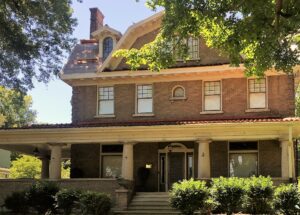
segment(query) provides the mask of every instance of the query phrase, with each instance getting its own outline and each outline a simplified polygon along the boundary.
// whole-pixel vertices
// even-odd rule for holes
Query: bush
[[[64,215],[69,215],[72,213],[72,209],[77,205],[75,204],[79,202],[80,195],[81,193],[80,191],[63,189],[64,190],[59,191],[56,195],[57,208],[62,210]]]
[[[275,193],[274,205],[276,210],[281,213],[287,215],[299,214],[300,210],[300,203],[299,194],[296,185],[291,184],[285,185],[283,185],[283,184],[276,188]]]
[[[204,208],[206,200],[208,199],[209,193],[207,186],[206,188],[206,183],[203,181],[195,181],[192,179],[188,180],[183,180],[182,182],[174,183],[172,187],[172,189],[170,195],[171,206],[181,211],[183,213],[181,214],[189,215],[194,214],[195,211]]]
[[[272,203],[274,190],[273,183],[270,177],[266,177],[268,178],[261,176],[257,177],[252,177],[245,180],[246,184],[245,186],[246,188],[246,196],[244,204],[245,209],[247,213],[254,214],[271,214],[272,212]]]
[[[39,182],[33,185],[32,185],[27,194],[29,203],[31,207],[36,210],[39,214],[44,214],[48,211],[55,211],[55,197],[56,193],[60,190],[56,183],[50,182]]]
[[[25,191],[21,191],[23,192],[14,192],[4,200],[4,205],[8,210],[14,214],[28,214],[29,207],[28,202],[27,196]]]
[[[89,192],[82,193],[80,197],[80,207],[83,214],[84,215],[91,215],[89,214],[98,215],[107,215],[109,212],[112,206],[112,204],[111,200],[107,195],[103,193],[91,192],[87,191]]]
[[[216,213],[223,213],[230,214],[240,212],[242,209],[242,205],[245,193],[244,184],[244,180],[245,179],[232,177],[233,178],[225,178],[221,177],[216,179],[212,179],[212,184],[211,191],[212,199],[216,202],[217,206],[215,210]]]

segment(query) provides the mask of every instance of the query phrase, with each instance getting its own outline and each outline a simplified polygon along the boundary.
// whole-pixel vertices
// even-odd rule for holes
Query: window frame
[[[115,152],[103,152],[102,150],[102,146],[109,145],[114,145],[112,144],[100,144],[100,160],[99,163],[100,161],[99,169],[100,167],[99,176],[100,178],[111,179],[115,179],[113,178],[103,177],[103,171],[102,173],[103,169],[102,165],[103,163],[103,157],[108,156],[121,156],[121,160],[123,155],[124,149],[124,147],[122,153],[118,152],[114,153]],[[121,166],[121,177],[122,175],[122,164]],[[117,145],[121,145],[123,144],[119,144]]]
[[[154,88],[152,83],[144,83],[140,84],[136,84],[135,91],[135,114],[132,116],[154,116]],[[152,102],[152,108],[151,106],[152,111],[150,112],[140,112],[138,111],[139,105],[138,107],[139,99],[151,99],[149,98],[139,98],[138,94],[138,90],[139,86],[151,86],[152,92],[152,98],[151,96]]]
[[[109,36],[107,36],[103,38],[102,43],[102,58],[104,62],[108,57],[112,51],[114,47],[114,41],[113,37]],[[111,49],[109,53],[108,53],[106,57],[105,55],[105,44],[104,44],[107,39],[110,39],[111,43],[110,46],[111,44]]]
[[[170,100],[182,100],[186,99],[186,92],[185,87],[184,87],[181,85],[175,85],[172,89],[171,94],[171,96]],[[183,91],[183,96],[179,97],[174,96],[175,90],[179,88],[181,88]]]
[[[228,154],[227,156],[228,164],[227,162],[228,168],[228,177],[233,177],[230,174],[230,155],[233,154],[256,154],[257,156],[257,175],[255,176],[259,176],[260,174],[260,163],[259,159],[260,155],[260,141],[247,141],[250,142],[256,142],[257,144],[257,149],[255,150],[230,150],[230,143],[241,143],[244,141],[227,141],[227,150]],[[236,177],[240,177],[238,176],[233,176]],[[246,140],[245,142],[247,142]]]
[[[187,38],[188,53],[188,57],[190,57],[189,61],[190,60],[198,60],[201,58],[199,57],[200,51],[200,47],[199,40],[200,42],[199,38],[190,36],[190,37]],[[197,50],[195,51],[193,50],[194,46],[194,41],[196,41],[197,45]],[[190,49],[189,42],[190,38],[192,41],[192,52]],[[197,56],[196,57],[192,55],[196,54],[194,53],[197,53]]]
[[[263,78],[265,81],[265,92],[250,92],[250,81],[253,80],[260,80],[256,78],[248,78],[247,81],[247,108],[246,112],[257,111],[268,111],[268,80],[267,76]],[[251,106],[250,98],[250,94],[255,94],[257,93],[265,93],[265,107],[261,108],[253,108],[249,107]]]
[[[222,108],[223,110],[222,99],[222,80],[208,80],[206,81],[202,81],[202,112],[200,112],[204,114],[207,113],[223,113]],[[220,95],[219,93],[220,99],[220,109],[218,110],[206,110],[205,107],[205,100],[206,96],[212,96],[210,95],[205,95],[205,83],[209,83],[207,82],[219,82],[220,84]],[[219,94],[214,94],[217,95]]]
[[[109,117],[115,117],[115,86],[113,85],[101,85],[97,86],[97,108],[96,113],[97,113],[95,117],[101,117],[99,118],[104,117],[102,118]],[[107,114],[101,114],[100,111],[100,101],[101,103],[100,96],[100,88],[112,88],[113,90],[113,99],[109,100],[102,100],[105,101],[113,101],[113,113]]]

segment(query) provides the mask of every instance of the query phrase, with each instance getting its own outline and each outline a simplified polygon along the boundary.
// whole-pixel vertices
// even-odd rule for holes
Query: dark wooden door
[[[184,165],[185,154],[182,152],[173,152],[168,154],[169,157],[168,158],[169,163],[168,168],[169,175],[168,180],[169,183],[168,184],[169,189],[171,188],[173,183],[177,182],[184,179],[185,176],[184,173],[185,170]]]

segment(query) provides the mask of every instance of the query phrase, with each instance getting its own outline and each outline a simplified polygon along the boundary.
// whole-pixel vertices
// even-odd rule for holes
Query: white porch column
[[[289,154],[289,141],[287,140],[281,140],[281,174],[282,172],[281,177],[287,179],[289,178],[290,173],[289,173],[291,168],[289,164],[290,157]]]
[[[211,177],[210,164],[210,158],[209,143],[212,141],[208,140],[198,140],[198,178],[209,178]]]
[[[48,179],[49,177],[49,157],[47,156],[42,156],[44,157],[40,157],[40,159],[42,162],[41,175],[41,179]]]
[[[52,145],[50,146],[51,150],[50,166],[49,171],[49,178],[52,179],[61,179],[61,164],[62,150],[62,146],[60,145]]]
[[[122,176],[124,179],[133,181],[133,146],[135,144],[131,143],[124,143],[123,146],[122,164]]]

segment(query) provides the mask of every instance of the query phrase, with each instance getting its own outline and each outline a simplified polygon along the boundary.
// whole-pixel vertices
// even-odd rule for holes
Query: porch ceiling
[[[49,152],[49,145],[54,144],[64,144],[64,153],[67,154],[71,144],[106,143],[135,142],[191,141],[195,141],[200,139],[223,140],[247,140],[280,139],[287,139],[298,138],[300,135],[300,118],[286,118],[288,119],[232,120],[198,122],[194,121],[187,123],[167,124],[157,123],[156,125],[148,126],[144,125],[120,126],[115,125],[88,127],[90,126],[76,127],[69,126],[62,127],[60,126],[56,127],[54,126],[17,129],[0,130],[0,148],[25,152],[30,153],[36,146],[45,153]]]

